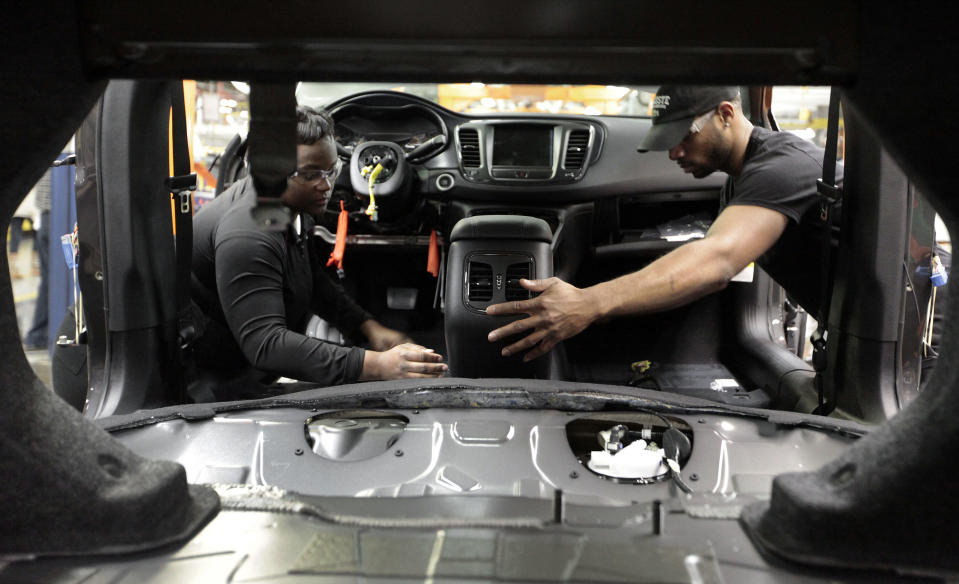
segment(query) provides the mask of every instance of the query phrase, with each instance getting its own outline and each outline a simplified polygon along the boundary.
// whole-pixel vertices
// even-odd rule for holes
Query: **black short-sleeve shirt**
[[[817,179],[822,178],[823,149],[788,132],[777,132],[756,126],[752,131],[745,155],[742,170],[738,177],[729,177],[722,190],[721,199],[723,207],[730,205],[754,205],[778,211],[789,219],[786,229],[777,242],[757,260],[759,265],[811,314],[818,314],[821,301],[821,278],[823,222],[820,218],[820,200],[817,190]],[[841,183],[844,169],[837,163],[836,182]]]

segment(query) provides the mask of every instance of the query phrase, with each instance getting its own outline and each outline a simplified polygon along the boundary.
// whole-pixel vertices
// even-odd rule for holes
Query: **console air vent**
[[[491,264],[470,261],[468,265],[467,276],[467,297],[470,302],[486,302],[492,300],[493,284],[493,270]]]
[[[459,134],[460,150],[462,162],[464,168],[480,168],[481,162],[479,136],[477,130],[473,129],[460,129]]]
[[[521,286],[520,279],[524,278],[531,279],[531,266],[529,262],[511,264],[506,270],[505,301],[525,300],[530,298],[530,292]]]
[[[568,142],[565,155],[564,164],[564,168],[569,169],[581,169],[585,160],[589,138],[589,130],[574,130],[569,133]]]

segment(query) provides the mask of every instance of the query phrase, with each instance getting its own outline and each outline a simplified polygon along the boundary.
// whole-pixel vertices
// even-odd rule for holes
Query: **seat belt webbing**
[[[176,296],[180,346],[184,346],[191,342],[196,331],[185,316],[189,314],[191,293],[190,289],[192,252],[192,220],[193,210],[192,193],[196,188],[196,174],[191,173],[183,86],[181,80],[171,83],[172,125],[171,139],[174,175],[167,179],[167,185],[174,200],[174,206],[176,273]]]
[[[279,198],[287,186],[287,179],[296,169],[297,104],[295,94],[296,85],[292,83],[269,83],[255,82],[251,85],[250,100],[250,128],[248,138],[248,158],[253,182],[257,195],[257,205],[252,211],[253,219],[261,229],[285,232],[292,218],[289,208],[282,204]]]
[[[825,373],[827,366],[827,348],[826,337],[833,287],[831,267],[832,251],[832,237],[835,218],[835,207],[842,197],[842,187],[835,185],[835,176],[838,141],[838,126],[841,95],[838,87],[832,86],[828,114],[826,143],[823,161],[823,176],[817,183],[817,188],[820,198],[820,217],[822,221],[820,287],[820,304],[817,316],[817,328],[811,339],[813,347],[813,363],[816,374],[816,380],[819,404],[813,413],[826,415],[834,408],[834,404],[827,402],[825,395]]]

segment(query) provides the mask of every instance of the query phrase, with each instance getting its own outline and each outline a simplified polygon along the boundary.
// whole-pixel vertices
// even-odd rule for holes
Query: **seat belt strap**
[[[834,404],[827,402],[825,395],[825,373],[827,366],[827,330],[833,287],[831,266],[832,254],[832,239],[835,216],[836,204],[842,199],[842,187],[835,185],[835,175],[838,144],[838,126],[841,95],[838,87],[832,86],[828,114],[826,143],[823,161],[823,177],[817,181],[817,188],[820,198],[820,217],[822,221],[821,246],[820,293],[820,304],[817,316],[817,328],[811,338],[813,349],[813,365],[816,372],[816,380],[819,405],[813,413],[825,416],[833,410]]]
[[[190,312],[190,291],[192,252],[192,222],[193,208],[192,193],[196,188],[196,174],[190,172],[191,169],[183,86],[182,81],[176,81],[171,84],[172,125],[171,130],[171,139],[174,175],[168,178],[166,182],[174,202],[175,251],[176,263],[176,299],[177,305],[179,342],[181,347],[191,343],[196,331],[192,325],[186,324],[190,320],[182,318]]]
[[[823,175],[821,180],[817,181],[817,189],[822,199],[822,203],[833,205],[841,200],[842,190],[835,183],[835,174],[838,143],[838,123],[839,119],[841,95],[838,87],[833,86],[831,89],[828,113],[826,142],[823,163]]]
[[[281,231],[286,230],[292,218],[289,210],[279,199],[287,185],[287,179],[296,169],[296,130],[297,126],[295,84],[289,83],[262,83],[256,82],[251,85],[250,100],[251,115],[248,142],[248,155],[253,183],[257,193],[257,205],[253,210],[253,217],[262,229]]]

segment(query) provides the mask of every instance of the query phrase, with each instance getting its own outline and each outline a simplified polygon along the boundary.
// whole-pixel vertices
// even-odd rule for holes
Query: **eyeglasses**
[[[338,159],[333,167],[327,170],[298,170],[291,174],[289,178],[298,182],[306,184],[315,183],[324,179],[331,183],[334,183],[342,170],[343,165],[342,160]]]
[[[699,116],[695,117],[690,127],[688,132],[684,137],[681,143],[685,142],[695,134],[701,132],[708,122],[717,111],[713,109]]]
[[[708,111],[694,119],[690,127],[689,133],[692,134],[700,132],[706,125],[713,115],[717,113],[715,109]]]

